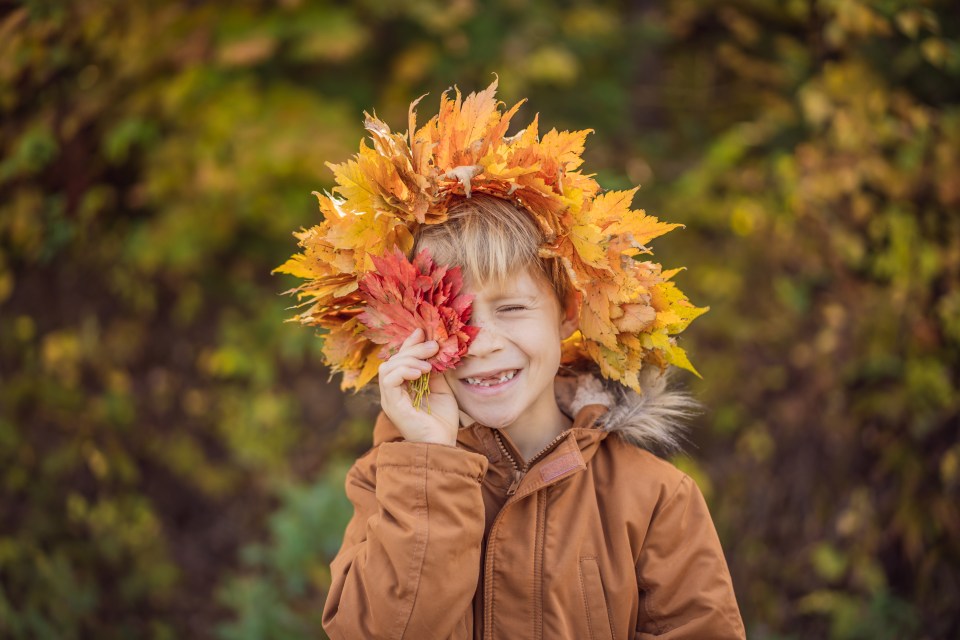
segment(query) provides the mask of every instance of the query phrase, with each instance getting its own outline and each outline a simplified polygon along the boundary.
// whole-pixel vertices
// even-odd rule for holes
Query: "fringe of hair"
[[[544,240],[543,234],[530,215],[510,202],[487,194],[477,194],[458,202],[449,209],[447,219],[443,224],[422,226],[415,239],[414,254],[426,246],[437,263],[461,267],[466,278],[482,286],[487,283],[501,283],[521,270],[533,267],[544,277],[563,304],[570,289],[569,280],[559,259],[539,257],[539,249]]]

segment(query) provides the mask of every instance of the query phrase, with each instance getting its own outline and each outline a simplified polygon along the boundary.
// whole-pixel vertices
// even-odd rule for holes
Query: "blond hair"
[[[482,285],[489,283],[501,283],[518,271],[531,268],[545,278],[563,305],[570,290],[568,277],[558,259],[540,257],[539,249],[544,240],[543,234],[529,213],[509,201],[485,194],[475,194],[470,198],[464,198],[449,208],[447,220],[440,224],[421,227],[415,239],[414,254],[426,246],[438,263],[461,268],[466,278]]]

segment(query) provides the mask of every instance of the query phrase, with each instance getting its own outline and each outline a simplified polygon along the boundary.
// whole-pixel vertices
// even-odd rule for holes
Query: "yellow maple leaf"
[[[639,304],[628,304],[621,307],[622,315],[614,320],[615,326],[621,331],[627,333],[638,333],[643,331],[653,323],[656,317],[656,312],[651,305]]]
[[[273,269],[270,273],[284,273],[305,279],[317,277],[319,274],[314,271],[313,265],[309,263],[307,256],[300,254],[295,254],[281,265]]]
[[[691,372],[698,377],[702,378],[701,374],[699,373],[689,360],[685,350],[675,344],[671,344],[667,348],[663,350],[665,356],[668,363]]]
[[[616,336],[611,328],[609,321],[606,317],[606,309],[597,309],[588,305],[584,305],[579,317],[580,321],[580,329],[585,338],[603,345],[614,350],[617,346],[617,341]]]
[[[552,158],[558,163],[563,164],[566,170],[574,170],[582,164],[581,154],[584,150],[586,136],[594,130],[568,131],[558,131],[552,128],[540,141],[542,152],[546,157]]]
[[[370,349],[370,353],[367,354],[362,367],[355,379],[350,380],[351,387],[358,390],[364,386],[377,376],[380,364],[384,361],[378,355],[379,350],[375,349]]]
[[[586,263],[599,268],[603,266],[606,255],[604,248],[604,237],[599,228],[589,222],[577,223],[570,226],[569,239],[573,244],[579,257]]]
[[[350,203],[350,207],[353,211],[366,212],[373,212],[380,205],[377,191],[367,173],[367,167],[361,165],[360,155],[339,164],[326,163],[333,172],[337,185],[333,191],[341,196],[342,200]],[[366,147],[362,143],[361,152]]]
[[[364,212],[348,213],[342,217],[336,217],[326,220],[324,238],[337,250],[352,250],[356,263],[354,271],[358,273],[373,269],[371,255],[382,256],[394,246],[400,246],[403,251],[408,251],[413,245],[412,235],[406,225],[393,216]]]

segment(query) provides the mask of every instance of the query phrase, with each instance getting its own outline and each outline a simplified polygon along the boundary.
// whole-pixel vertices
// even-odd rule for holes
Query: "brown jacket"
[[[373,449],[358,460],[347,476],[346,491],[356,510],[332,566],[332,583],[322,620],[331,639],[544,639],[745,638],[745,634],[721,547],[703,497],[692,479],[641,447],[670,447],[677,437],[669,425],[688,401],[654,381],[643,395],[609,391],[594,378],[582,375],[579,380],[558,378],[558,401],[575,423],[524,470],[522,459],[507,437],[477,424],[460,430],[457,447],[406,442],[382,413],[375,429]]]

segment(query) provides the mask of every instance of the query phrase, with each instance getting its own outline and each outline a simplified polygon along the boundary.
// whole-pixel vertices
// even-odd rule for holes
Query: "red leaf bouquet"
[[[379,356],[384,359],[396,353],[403,342],[417,328],[423,329],[426,341],[433,340],[439,344],[438,353],[429,359],[433,371],[443,372],[456,366],[479,331],[477,327],[468,326],[473,296],[462,293],[462,275],[459,267],[449,268],[435,264],[427,250],[420,250],[411,263],[398,248],[391,253],[371,259],[376,269],[364,275],[358,284],[367,308],[358,318],[367,328],[365,336],[374,343],[384,345]],[[429,392],[429,371],[410,385],[414,408],[419,408],[425,395]]]

